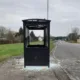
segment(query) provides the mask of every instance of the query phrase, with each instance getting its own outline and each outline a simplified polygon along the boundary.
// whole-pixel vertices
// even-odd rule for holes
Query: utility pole
[[[49,0],[47,0],[47,20],[49,17]]]

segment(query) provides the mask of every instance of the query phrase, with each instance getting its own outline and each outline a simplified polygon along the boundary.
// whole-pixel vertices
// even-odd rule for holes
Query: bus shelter
[[[27,66],[49,66],[49,59],[50,53],[49,55],[50,51],[50,20],[42,19],[25,19],[27,20],[23,20],[23,24],[24,36],[24,67]],[[35,44],[33,45],[29,42],[31,42],[30,39],[30,32],[29,31],[31,30],[43,30],[44,33],[42,34],[44,35],[43,38],[43,44]]]

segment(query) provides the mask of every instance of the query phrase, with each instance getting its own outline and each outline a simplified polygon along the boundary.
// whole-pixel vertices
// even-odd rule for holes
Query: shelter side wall
[[[32,66],[30,65],[34,66],[32,65],[37,66],[49,66],[49,49],[47,48],[33,48],[29,47],[31,48],[26,48],[26,50],[24,55],[25,59],[24,57],[25,61],[25,66]]]

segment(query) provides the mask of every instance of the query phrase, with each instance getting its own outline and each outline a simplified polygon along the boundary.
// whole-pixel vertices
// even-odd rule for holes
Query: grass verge
[[[17,56],[23,54],[23,44],[22,43],[19,43],[15,44],[8,44],[0,45],[0,61],[2,61],[13,56]]]
[[[0,45],[0,62],[5,60],[11,57],[21,55],[23,54],[23,43],[17,43],[15,44],[8,44]],[[54,45],[53,46],[53,41],[50,41],[50,51],[53,49]]]

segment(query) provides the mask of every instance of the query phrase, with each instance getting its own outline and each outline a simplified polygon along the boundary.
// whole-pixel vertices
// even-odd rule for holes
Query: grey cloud
[[[7,27],[12,29],[14,30],[18,30],[19,27],[22,26],[22,21],[21,21],[22,19],[31,18],[46,18],[47,7],[46,2],[47,4],[47,0],[0,0],[0,25],[7,26]],[[80,26],[80,0],[49,0],[49,19],[51,19],[51,35],[67,35],[68,31],[70,32],[71,31],[71,27]],[[58,31],[57,33],[55,32]]]

